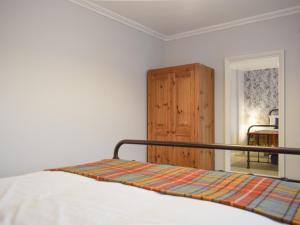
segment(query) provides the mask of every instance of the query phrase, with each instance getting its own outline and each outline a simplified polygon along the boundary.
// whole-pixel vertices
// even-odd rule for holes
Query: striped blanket
[[[50,171],[63,171],[77,174],[103,181],[117,182],[171,195],[181,196],[211,201],[228,205],[240,208],[254,212],[285,223],[300,225],[300,184],[263,177],[236,173],[212,171],[175,166],[145,163],[135,161],[117,160],[110,159],[76,166],[54,169]]]

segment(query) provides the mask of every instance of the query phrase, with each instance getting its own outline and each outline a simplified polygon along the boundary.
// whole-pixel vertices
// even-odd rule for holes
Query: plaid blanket
[[[216,202],[251,211],[285,223],[300,225],[300,184],[282,181],[275,179],[258,176],[226,172],[210,171],[198,169],[174,166],[137,162],[138,161],[115,160],[111,159],[75,166],[56,169],[50,171],[63,171],[77,174],[103,181],[117,182],[171,195],[181,196]]]

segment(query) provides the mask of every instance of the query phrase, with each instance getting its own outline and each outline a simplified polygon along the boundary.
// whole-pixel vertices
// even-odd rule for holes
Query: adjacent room
[[[0,225],[197,225],[237,225],[250,224],[261,225],[300,224],[300,103],[300,0],[172,0],[168,1],[64,0],[0,0]]]
[[[231,139],[233,144],[278,147],[279,145],[279,133],[282,134],[282,129],[279,128],[279,115],[281,111],[284,112],[284,100],[282,97],[279,105],[279,95],[284,92],[284,80],[279,78],[279,73],[283,74],[281,68],[280,62],[283,57],[283,52],[274,52],[266,56],[252,57],[247,56],[247,59],[239,59],[233,60],[228,64],[230,73],[229,75],[230,83],[231,95],[229,100],[231,108],[230,115],[231,113]],[[278,161],[279,155],[272,153],[248,152],[232,152],[230,158],[232,171],[274,176],[278,176],[283,173],[284,164],[284,160]],[[284,128],[284,120],[280,125]],[[284,137],[281,137],[281,142],[284,142]],[[281,110],[278,109],[280,104]],[[280,158],[284,157],[281,154]]]

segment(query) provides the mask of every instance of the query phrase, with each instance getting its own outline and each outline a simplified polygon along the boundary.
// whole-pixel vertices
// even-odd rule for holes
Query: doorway
[[[280,147],[284,147],[284,51],[276,51],[272,52],[255,54],[235,57],[225,58],[225,140],[226,144],[230,144]],[[284,177],[284,155],[262,153],[225,151],[225,170],[234,172],[247,173],[277,177]]]

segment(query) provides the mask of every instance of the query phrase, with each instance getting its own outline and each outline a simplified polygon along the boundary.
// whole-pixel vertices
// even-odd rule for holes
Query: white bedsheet
[[[152,225],[156,224],[165,225],[215,225],[220,224],[227,225],[239,225],[243,224],[256,225],[276,225],[281,224],[265,217],[250,212],[216,203],[186,198],[165,195],[150,191],[117,183],[101,182],[81,176],[62,172],[47,172],[43,171],[22,176],[0,179],[0,225],[7,225],[88,225],[92,224],[103,225]]]

